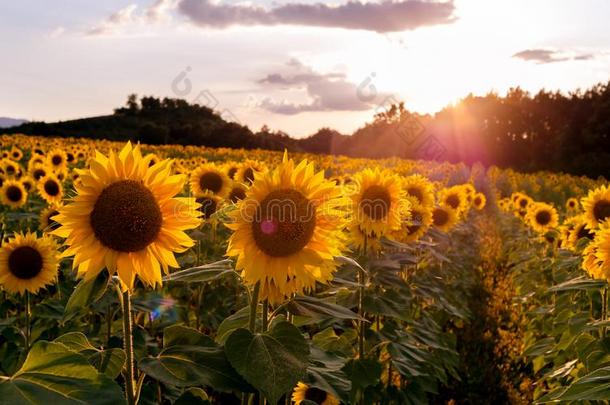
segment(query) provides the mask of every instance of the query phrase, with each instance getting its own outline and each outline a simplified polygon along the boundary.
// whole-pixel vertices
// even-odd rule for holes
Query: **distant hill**
[[[527,172],[542,170],[560,171],[592,177],[610,177],[610,82],[567,94],[544,90],[531,94],[519,88],[511,88],[504,97],[492,92],[482,96],[471,95],[433,115],[422,115],[410,112],[401,103],[375,115],[371,121],[350,135],[345,135],[329,128],[322,128],[308,138],[296,139],[281,131],[272,131],[266,126],[255,132],[246,126],[228,121],[212,109],[179,99],[129,96],[125,107],[118,108],[110,115],[52,123],[28,122],[2,130],[5,132],[47,136],[84,137],[99,139],[140,141],[149,144],[175,144],[254,149],[284,150],[372,158],[394,157],[467,163],[472,164],[479,162],[485,166],[495,165]]]
[[[27,120],[4,117],[0,117],[0,128],[6,128],[16,126],[24,123],[28,121]]]

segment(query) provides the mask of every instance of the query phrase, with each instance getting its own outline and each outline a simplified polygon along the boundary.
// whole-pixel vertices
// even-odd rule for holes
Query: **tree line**
[[[129,96],[125,106],[116,109],[112,115],[52,123],[32,122],[9,128],[4,132],[54,136],[85,137],[100,139],[121,140],[129,139],[150,144],[183,144],[252,149],[256,148],[346,155],[356,157],[380,158],[393,156],[415,159],[438,160],[510,167],[522,171],[552,170],[593,177],[610,175],[610,82],[568,93],[542,90],[533,95],[519,88],[512,88],[504,96],[491,92],[483,96],[470,95],[433,115],[412,113],[401,103],[390,106],[387,110],[375,115],[372,120],[348,136],[329,128],[323,128],[307,138],[296,139],[281,131],[272,131],[266,126],[255,132],[241,124],[227,121],[212,109],[179,99]]]

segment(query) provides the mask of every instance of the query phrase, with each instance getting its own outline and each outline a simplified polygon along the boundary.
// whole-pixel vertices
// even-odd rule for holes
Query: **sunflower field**
[[[0,404],[387,404],[524,403],[610,401],[610,326],[608,284],[610,277],[610,188],[606,181],[546,172],[527,174],[491,167],[395,159],[369,160],[344,157],[168,145],[156,146],[75,139],[5,135],[0,137],[0,292]]]

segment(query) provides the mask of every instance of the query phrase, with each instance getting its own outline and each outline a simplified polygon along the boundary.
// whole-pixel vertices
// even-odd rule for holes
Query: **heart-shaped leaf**
[[[268,333],[258,334],[252,334],[249,330],[241,328],[234,331],[228,338],[225,345],[227,356],[232,365],[248,382],[261,391],[271,404],[276,404],[281,397],[295,386],[305,376],[308,364],[309,348],[306,341],[298,329],[293,325],[285,321],[275,322],[272,328]]]

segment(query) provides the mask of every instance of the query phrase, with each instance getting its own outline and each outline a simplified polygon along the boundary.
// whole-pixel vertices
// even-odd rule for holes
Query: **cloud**
[[[170,11],[176,7],[175,0],[156,0],[153,4],[146,8],[140,13],[136,12],[138,8],[137,4],[131,4],[113,13],[108,17],[96,25],[85,32],[85,36],[102,36],[113,35],[126,28],[136,25],[155,24],[166,21],[170,19]]]
[[[252,5],[237,5],[217,3],[210,0],[179,0],[178,10],[198,26],[209,28],[224,28],[234,25],[252,26],[257,25],[275,25],[284,24],[366,30],[380,32],[389,32],[411,30],[424,26],[452,23],[455,19],[453,0],[444,1],[410,0],[397,1],[391,0],[383,0],[379,2],[363,2],[352,0],[337,6],[320,3],[313,4],[291,3],[276,6],[272,8],[265,8]]]
[[[63,35],[65,32],[66,31],[64,27],[63,26],[59,26],[55,28],[47,35],[51,38],[57,38]]]
[[[377,107],[375,101],[387,96],[378,93],[368,78],[359,86],[347,81],[344,73],[337,72],[327,73],[320,73],[292,58],[285,66],[286,72],[272,73],[257,81],[268,90],[280,88],[286,90],[305,90],[309,101],[302,103],[293,103],[285,100],[277,101],[270,97],[264,99],[256,106],[270,112],[287,115],[293,115],[305,112],[338,111],[365,111]]]
[[[514,54],[512,57],[539,64],[543,64],[573,60],[589,60],[595,57],[593,54],[580,54],[568,53],[554,50],[544,49],[527,49]]]

